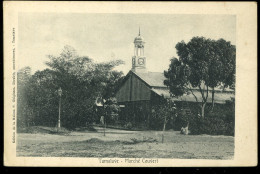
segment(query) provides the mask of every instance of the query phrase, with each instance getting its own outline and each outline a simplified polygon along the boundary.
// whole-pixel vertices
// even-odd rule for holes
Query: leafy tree
[[[110,98],[115,96],[115,92],[116,88],[122,80],[123,78],[123,72],[120,72],[113,70],[116,66],[123,64],[124,62],[120,60],[116,60],[114,61],[107,62],[96,64],[95,63],[95,68],[94,73],[95,77],[93,79],[92,77],[91,84],[93,85],[98,84],[95,89],[98,91],[99,96],[106,100]]]
[[[174,123],[177,115],[177,108],[175,103],[169,99],[167,100],[163,100],[160,104],[152,106],[151,119],[152,121],[150,126],[151,126],[152,129],[162,130],[162,144],[164,141],[164,131],[166,130],[167,124],[170,120]]]
[[[32,117],[30,122],[34,122],[37,125],[54,126],[57,124],[58,116],[59,100],[58,89],[62,87],[61,106],[61,127],[74,128],[80,126],[84,126],[92,121],[94,108],[93,107],[96,97],[100,94],[102,97],[107,98],[111,97],[113,93],[114,85],[117,84],[119,79],[121,79],[122,73],[114,70],[115,67],[123,63],[123,62],[119,60],[101,63],[96,63],[88,57],[84,56],[79,56],[75,50],[75,49],[69,46],[65,46],[62,52],[59,56],[48,56],[49,60],[45,63],[49,68],[36,72],[32,75],[25,76],[21,74],[26,70],[22,69],[19,77],[24,77],[19,82],[20,85],[18,90],[19,94],[19,99],[25,101],[19,101],[20,104],[26,104],[27,108],[20,105],[19,109],[24,108],[26,112],[30,112]],[[24,113],[27,117],[30,115]],[[25,78],[26,76],[26,80],[22,80]],[[28,123],[28,121],[23,121]]]
[[[120,110],[120,106],[119,106],[115,97],[109,97],[111,98],[107,99],[104,105],[105,114],[107,119],[111,122],[111,121],[114,122],[118,120],[118,113]]]
[[[170,120],[174,120],[177,114],[176,106],[175,103],[170,100],[164,100],[164,101],[157,105],[152,106],[151,119],[152,120],[151,123],[150,128],[157,130],[165,130],[169,121]],[[173,126],[172,124],[171,126]]]
[[[91,122],[94,108],[93,107],[94,102],[97,96],[100,95],[105,98],[106,97],[110,97],[109,93],[118,79],[122,76],[122,72],[119,72],[112,70],[117,66],[123,63],[121,60],[119,60],[101,63],[96,63],[91,59],[87,57],[79,57],[74,49],[68,46],[66,46],[62,52],[59,57],[49,56],[49,61],[45,63],[50,67],[57,78],[57,85],[61,87],[63,91],[62,99],[64,127],[75,127],[81,125],[81,126],[87,122]]]
[[[212,89],[212,110],[214,107],[214,99],[215,87],[218,86],[222,86],[223,90],[227,87],[233,88],[234,90],[235,80],[235,74],[236,66],[235,62],[236,58],[236,47],[229,42],[228,42],[223,39],[220,39],[216,41],[211,42],[215,51],[214,56],[210,56],[210,65],[209,72],[212,77],[211,79],[210,77],[210,85],[209,85]]]
[[[28,86],[28,91],[27,89],[28,97],[28,102],[31,109],[32,107],[34,118],[34,122],[36,125],[49,126],[53,126],[57,123],[58,115],[58,97],[56,94],[57,85],[56,82],[57,77],[55,75],[50,69],[46,69],[42,71],[36,71],[34,75],[32,75],[32,76],[27,86]]]
[[[18,87],[17,94],[17,112],[18,116],[17,118],[18,124],[17,124],[19,129],[23,127],[29,126],[29,125],[33,124],[33,116],[31,108],[29,107],[28,100],[27,89],[28,91],[28,86],[27,86],[31,77],[31,68],[29,67],[24,67],[17,72],[17,89]]]
[[[193,37],[190,42],[186,43],[183,41],[179,42],[176,46],[177,52],[179,59],[175,58],[172,59],[168,71],[165,71],[164,74],[167,79],[164,82],[169,88],[172,95],[177,97],[181,96],[185,93],[191,93],[195,97],[196,101],[200,103],[201,111],[201,115],[204,119],[204,112],[207,102],[210,88],[213,89],[212,95],[213,99],[212,101],[214,102],[214,88],[221,84],[226,87],[234,83],[235,63],[235,46],[234,46],[222,39],[216,41],[202,37]],[[199,101],[197,96],[194,94],[194,90],[199,90],[202,99],[203,100]]]

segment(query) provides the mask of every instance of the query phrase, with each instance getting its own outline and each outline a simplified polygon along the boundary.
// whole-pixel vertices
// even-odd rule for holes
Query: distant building
[[[134,43],[135,48],[134,55],[132,58],[132,69],[128,73],[125,78],[122,84],[118,90],[116,94],[117,101],[121,106],[125,106],[120,110],[122,110],[121,115],[128,118],[130,117],[133,122],[142,122],[145,124],[149,124],[150,114],[152,110],[152,106],[155,105],[168,98],[178,103],[185,102],[197,102],[192,94],[184,94],[183,96],[174,98],[170,96],[169,89],[164,84],[165,77],[163,72],[148,72],[146,68],[146,58],[144,54],[144,46],[145,42],[140,33],[140,28],[139,30],[139,35],[135,38]],[[215,103],[222,104],[228,100],[232,100],[234,97],[234,91],[231,89],[225,89],[225,91],[219,88],[215,88],[215,93],[214,98]],[[194,88],[193,90],[199,101],[201,101],[201,96],[199,90]],[[211,102],[211,89],[210,89],[208,98],[208,102]]]

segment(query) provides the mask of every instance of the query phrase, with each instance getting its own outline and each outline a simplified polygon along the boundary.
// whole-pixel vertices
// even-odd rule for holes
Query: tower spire
[[[132,70],[135,72],[146,72],[146,57],[144,55],[144,46],[145,42],[143,38],[141,36],[140,25],[139,28],[139,33],[137,37],[135,37],[134,42],[134,56],[132,58]]]

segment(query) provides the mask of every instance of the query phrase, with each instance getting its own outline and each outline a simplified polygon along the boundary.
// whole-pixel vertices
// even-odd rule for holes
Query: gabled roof
[[[136,75],[151,87],[167,87],[164,84],[164,80],[166,80],[166,79],[163,73],[159,72],[153,72],[139,73],[131,71]]]

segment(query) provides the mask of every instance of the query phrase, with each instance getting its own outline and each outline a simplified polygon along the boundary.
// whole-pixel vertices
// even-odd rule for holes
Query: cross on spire
[[[140,35],[140,25],[139,27],[139,37]]]

